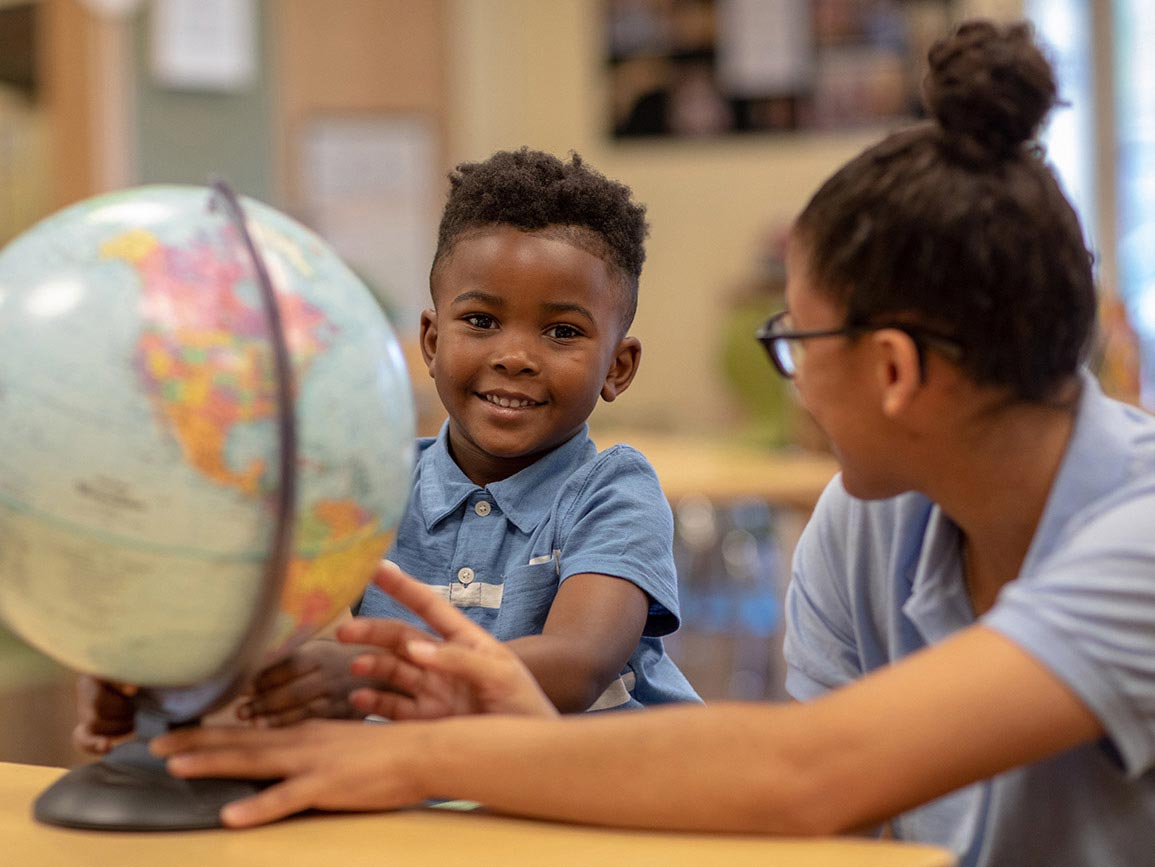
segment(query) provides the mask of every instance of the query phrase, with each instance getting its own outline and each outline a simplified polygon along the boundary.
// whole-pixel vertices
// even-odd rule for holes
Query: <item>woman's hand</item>
[[[443,748],[432,744],[436,732],[442,736],[441,744],[457,742],[469,732],[443,728],[456,723],[377,725],[363,723],[309,720],[302,724],[281,729],[193,728],[166,733],[150,742],[154,754],[167,759],[170,772],[179,777],[222,777],[281,780],[259,794],[230,804],[221,810],[223,823],[234,828],[266,823],[309,808],[329,810],[383,810],[406,806],[444,793],[435,783],[423,781],[419,763]],[[428,716],[437,713],[501,713],[555,717],[558,713],[516,655],[448,603],[390,563],[382,566],[375,579],[378,586],[422,618],[442,640],[395,621],[364,619],[341,625],[338,634],[342,641],[375,645],[374,654],[359,656],[353,666],[354,675],[378,677],[409,694],[404,696],[364,689],[354,692],[353,701],[361,709],[399,718]]]
[[[484,713],[555,716],[557,711],[516,654],[422,584],[402,572],[395,564],[385,563],[374,578],[378,587],[423,619],[442,641],[400,621],[368,618],[354,620],[341,626],[337,633],[341,641],[375,646],[378,651],[355,658],[351,672],[356,676],[388,683],[395,693],[365,687],[354,691],[350,700],[358,710],[400,720]]]
[[[245,827],[267,823],[310,808],[337,811],[365,811],[394,809],[417,803],[428,797],[416,781],[417,775],[407,766],[408,759],[425,753],[424,725],[373,725],[362,722],[309,720],[299,725],[278,729],[260,729],[209,727],[180,729],[155,738],[149,746],[154,754],[167,760],[168,770],[177,777],[226,777],[281,781],[253,796],[229,803],[221,811],[221,821],[228,827]]]

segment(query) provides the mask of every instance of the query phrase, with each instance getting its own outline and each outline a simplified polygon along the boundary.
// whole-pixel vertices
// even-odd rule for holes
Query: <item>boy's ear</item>
[[[641,343],[637,338],[627,336],[622,339],[617,348],[600,393],[603,400],[610,403],[629,387],[638,369],[641,355]]]
[[[421,312],[420,325],[420,345],[423,358],[426,364],[428,372],[431,377],[435,374],[433,367],[436,353],[437,335],[435,309],[426,309]]]

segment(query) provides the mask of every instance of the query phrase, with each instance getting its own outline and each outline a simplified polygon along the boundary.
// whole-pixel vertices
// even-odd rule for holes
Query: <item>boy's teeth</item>
[[[492,395],[485,395],[488,401],[505,408],[514,407],[519,408],[529,406],[534,402],[528,400],[512,400],[505,398]]]

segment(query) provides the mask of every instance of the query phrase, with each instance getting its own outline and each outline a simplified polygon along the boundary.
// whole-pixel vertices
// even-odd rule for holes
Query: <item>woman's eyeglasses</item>
[[[839,336],[852,336],[885,329],[896,329],[908,335],[915,344],[919,354],[920,371],[924,372],[923,350],[931,347],[957,363],[963,356],[963,347],[951,338],[940,335],[921,327],[905,323],[891,322],[846,325],[836,329],[804,331],[791,330],[786,327],[788,311],[782,311],[770,318],[756,333],[756,337],[765,349],[775,369],[786,379],[793,379],[800,361],[803,349],[803,341],[815,338]]]

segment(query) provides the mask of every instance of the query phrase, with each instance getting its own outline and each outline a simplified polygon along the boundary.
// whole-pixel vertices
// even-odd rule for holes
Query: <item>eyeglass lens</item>
[[[773,351],[777,361],[781,369],[787,376],[791,377],[795,374],[796,368],[796,362],[794,356],[796,349],[801,349],[801,347],[793,347],[791,341],[784,339],[780,339],[773,342]]]
[[[770,347],[780,371],[788,378],[793,377],[797,367],[798,355],[802,348],[801,344],[787,339],[778,339],[771,342]],[[780,314],[771,325],[770,330],[771,335],[790,330],[786,314]]]

